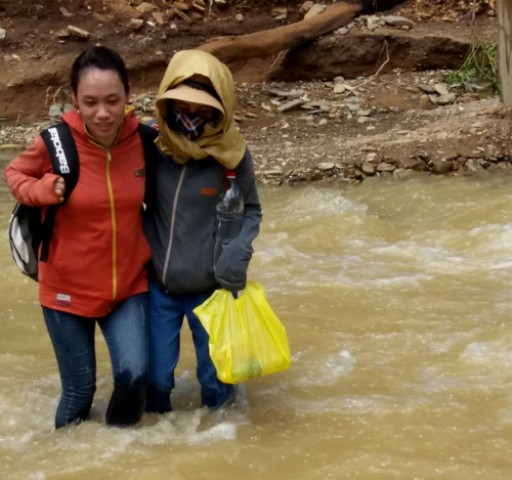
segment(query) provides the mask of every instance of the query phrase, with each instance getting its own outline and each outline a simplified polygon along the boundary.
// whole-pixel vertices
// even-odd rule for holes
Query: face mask
[[[210,121],[210,118],[201,118],[196,115],[192,114],[186,114],[173,112],[174,114],[174,118],[171,127],[179,131],[189,138],[192,141],[196,140],[203,134],[205,125]]]

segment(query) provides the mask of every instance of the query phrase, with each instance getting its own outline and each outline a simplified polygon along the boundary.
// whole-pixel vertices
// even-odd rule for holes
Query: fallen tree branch
[[[328,6],[325,11],[311,18],[277,28],[234,37],[217,37],[200,46],[199,49],[209,52],[225,63],[256,57],[268,56],[284,50],[293,48],[305,42],[309,41],[338,29],[350,23],[362,9],[361,5],[342,2]]]

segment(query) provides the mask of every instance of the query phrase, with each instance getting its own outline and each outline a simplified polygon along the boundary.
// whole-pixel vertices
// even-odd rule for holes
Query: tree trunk
[[[501,93],[501,100],[507,105],[512,105],[512,0],[501,0],[497,2],[498,6],[499,36],[499,69]]]
[[[234,37],[217,37],[198,47],[212,54],[229,66],[230,63],[255,57],[269,56],[278,52],[292,48],[349,24],[362,9],[362,5],[340,2],[327,7],[324,12],[311,18],[277,28]]]

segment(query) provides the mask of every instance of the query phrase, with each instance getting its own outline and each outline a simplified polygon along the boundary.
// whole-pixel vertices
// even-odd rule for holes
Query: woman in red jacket
[[[125,63],[117,53],[105,47],[92,47],[78,56],[72,65],[71,86],[75,108],[64,115],[62,120],[69,125],[79,156],[79,179],[68,200],[57,209],[47,262],[39,261],[39,298],[60,371],[62,394],[56,415],[55,424],[57,428],[83,420],[88,416],[96,386],[96,365],[94,345],[95,325],[99,325],[109,349],[113,373],[114,389],[106,414],[106,423],[118,425],[134,424],[139,420],[144,409],[148,356],[147,323],[147,283],[146,264],[150,258],[150,250],[142,231],[141,212],[145,187],[145,168],[142,142],[137,130],[138,122],[131,110],[127,108],[129,84]],[[41,137],[37,136],[31,146],[12,161],[5,170],[5,179],[16,199],[26,205],[45,206],[62,203],[66,186],[63,178],[53,173],[48,152]]]

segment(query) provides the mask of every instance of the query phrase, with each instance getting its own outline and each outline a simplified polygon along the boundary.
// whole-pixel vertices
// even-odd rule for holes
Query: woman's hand
[[[65,181],[63,177],[58,177],[54,184],[54,190],[56,194],[59,198],[61,204],[64,200],[65,186]]]

